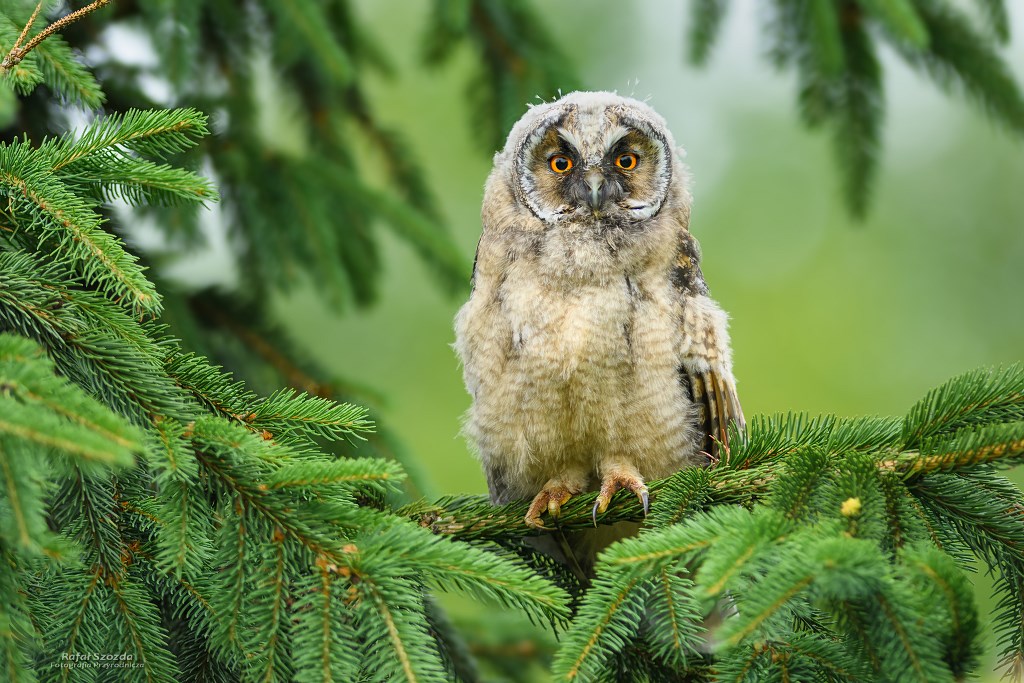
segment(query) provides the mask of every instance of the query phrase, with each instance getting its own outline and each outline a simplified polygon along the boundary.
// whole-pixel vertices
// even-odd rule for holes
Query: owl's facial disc
[[[633,121],[615,111],[583,111],[571,109],[558,118],[553,117],[535,131],[519,160],[522,195],[532,212],[547,223],[565,222],[600,227],[622,226],[647,219],[656,214],[664,203],[671,177],[671,153],[664,137],[644,121]]]

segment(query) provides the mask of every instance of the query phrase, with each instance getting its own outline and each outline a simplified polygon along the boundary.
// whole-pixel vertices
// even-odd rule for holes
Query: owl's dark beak
[[[591,209],[596,212],[604,203],[607,198],[608,193],[604,183],[604,176],[599,170],[593,169],[587,173],[584,180],[589,190],[588,203]]]

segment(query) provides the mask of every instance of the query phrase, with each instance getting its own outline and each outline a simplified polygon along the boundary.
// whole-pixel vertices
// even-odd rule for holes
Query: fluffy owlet
[[[479,451],[494,503],[533,498],[525,522],[541,529],[573,494],[600,489],[593,515],[605,510],[616,490],[628,489],[648,505],[646,481],[664,477],[686,467],[707,464],[727,441],[727,422],[744,423],[732,373],[726,315],[710,297],[701,270],[699,245],[689,232],[690,199],[686,172],[664,120],[645,103],[606,92],[578,92],[530,109],[514,126],[487,179],[471,297],[456,317],[456,349],[463,363],[465,383],[473,400],[465,429]]]

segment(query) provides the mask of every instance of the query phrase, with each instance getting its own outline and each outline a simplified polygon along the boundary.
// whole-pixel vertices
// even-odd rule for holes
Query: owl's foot
[[[546,510],[552,519],[557,519],[560,514],[561,506],[579,491],[574,491],[562,484],[553,484],[549,483],[534,497],[525,517],[525,523],[529,526],[536,529],[546,529],[540,517]]]
[[[594,525],[597,526],[597,515],[606,511],[612,498],[617,491],[624,489],[631,491],[637,496],[643,508],[645,518],[649,511],[649,494],[648,489],[643,480],[638,474],[620,473],[613,473],[605,476],[598,496],[594,505],[592,514]]]

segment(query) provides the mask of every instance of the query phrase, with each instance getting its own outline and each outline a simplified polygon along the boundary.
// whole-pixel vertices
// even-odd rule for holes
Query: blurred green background
[[[795,411],[901,415],[929,389],[965,369],[1020,360],[1024,352],[1024,147],[961,99],[948,97],[910,71],[894,55],[883,52],[888,100],[882,161],[871,212],[862,224],[850,219],[842,203],[830,139],[801,125],[794,104],[795,79],[775,72],[763,58],[755,3],[737,2],[707,68],[686,65],[681,37],[688,16],[686,2],[604,2],[544,4],[547,25],[575,66],[586,88],[613,90],[646,100],[663,115],[686,153],[693,175],[694,210],[691,228],[704,250],[704,271],[714,296],[730,314],[739,392],[747,414]],[[340,317],[304,292],[274,301],[276,314],[295,340],[328,369],[378,389],[388,399],[377,417],[395,430],[425,467],[434,495],[487,491],[480,468],[458,431],[469,402],[453,350],[452,320],[462,301],[443,297],[412,250],[385,233],[383,288],[377,306]],[[468,266],[479,232],[479,206],[490,161],[467,125],[465,82],[474,56],[464,48],[444,70],[422,68],[417,50],[428,7],[396,0],[362,0],[359,13],[399,64],[398,78],[366,83],[380,118],[406,132],[428,174]],[[1014,39],[1007,56],[1019,80],[1024,78],[1024,7],[1013,5]],[[455,613],[471,619],[474,606],[462,605]]]

